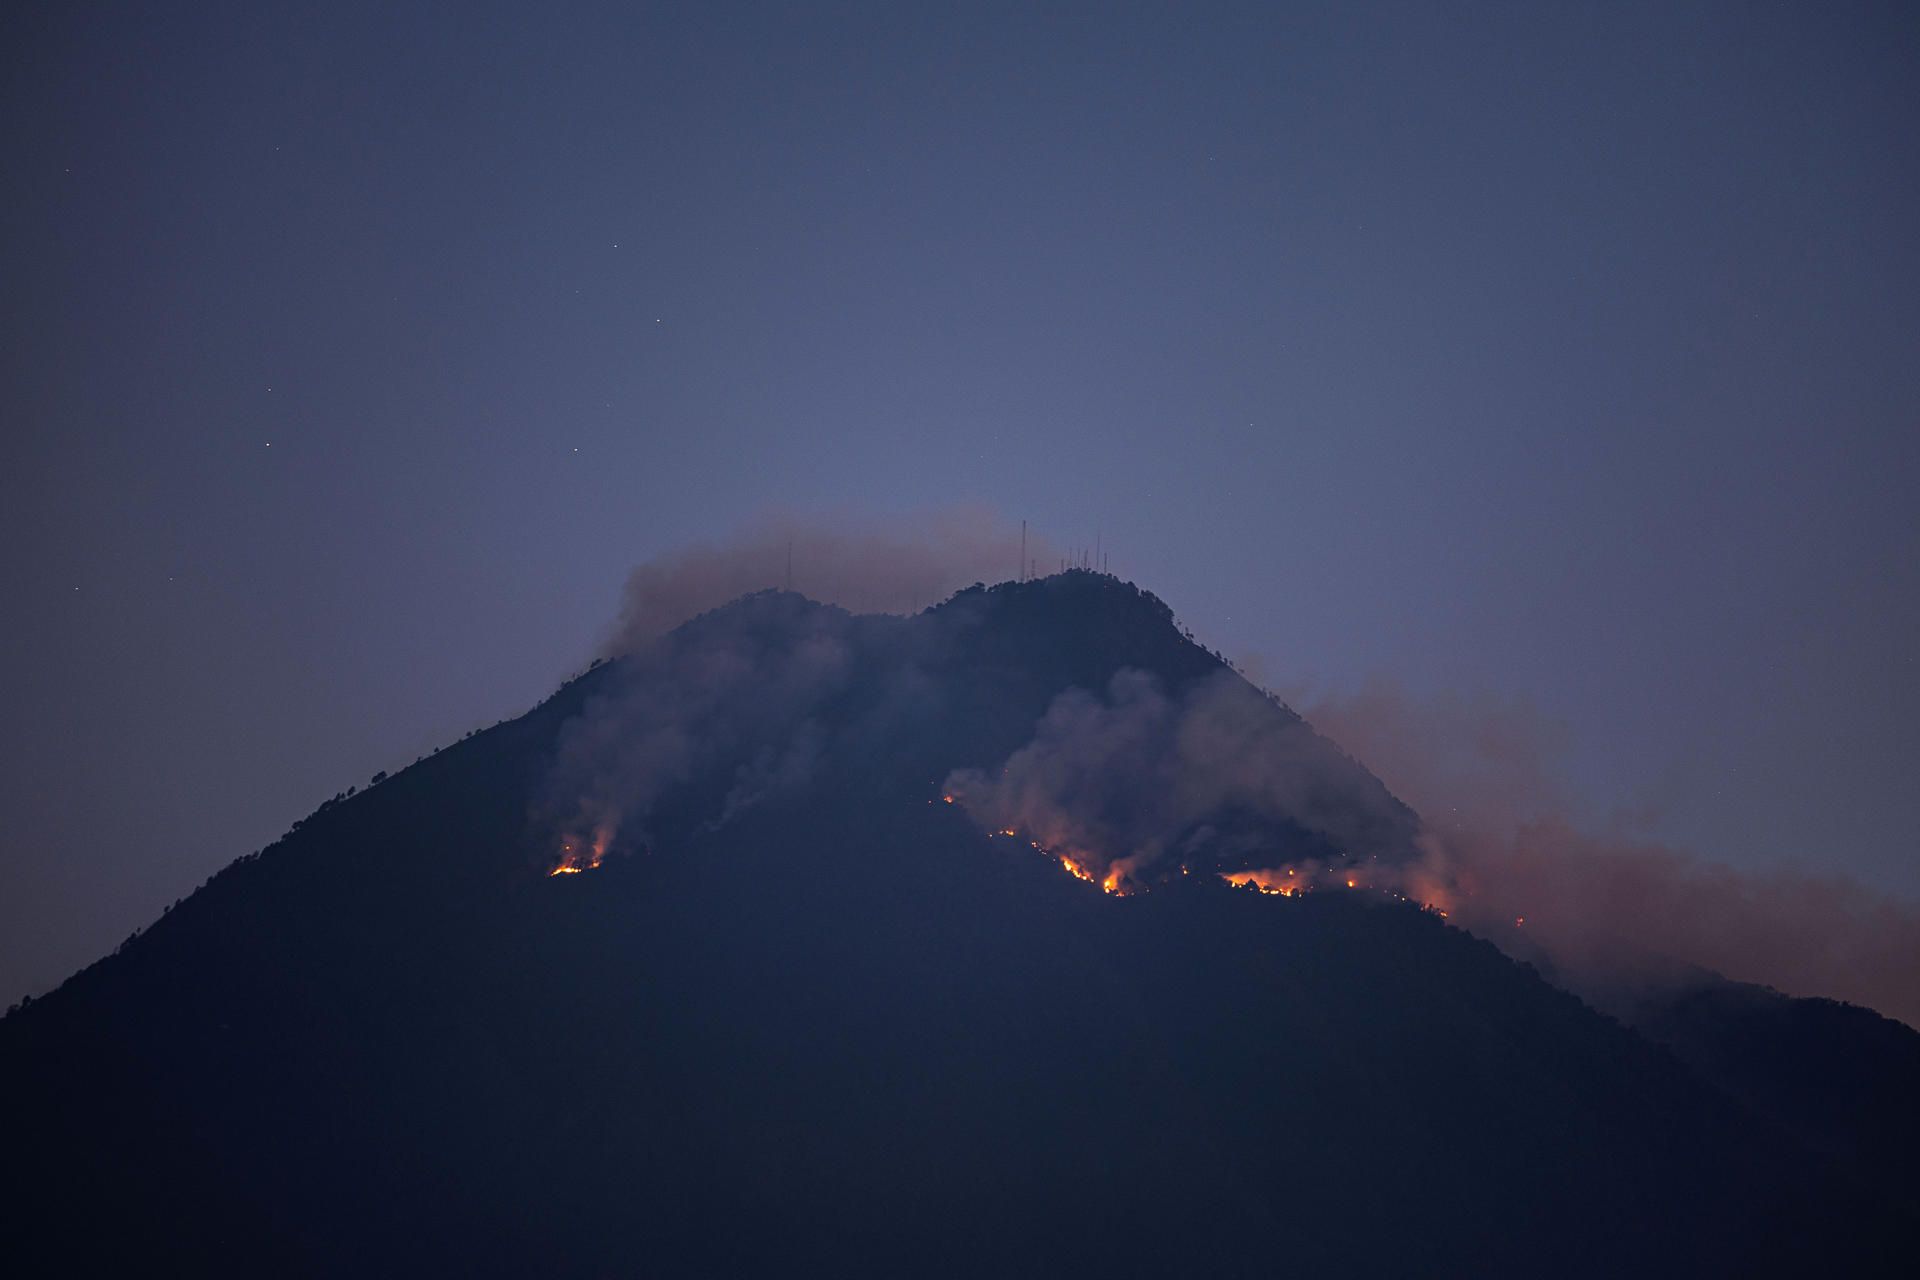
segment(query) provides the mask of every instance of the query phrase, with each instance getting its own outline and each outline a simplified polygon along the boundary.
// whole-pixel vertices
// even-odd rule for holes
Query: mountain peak
[[[1756,1119],[1657,1048],[1437,917],[1368,887],[1361,873],[1410,849],[1416,821],[1371,775],[1181,632],[1164,602],[1114,577],[1078,571],[966,590],[911,617],[857,614],[779,590],[744,595],[595,670],[525,716],[476,735],[324,810],[267,851],[236,864],[115,954],[0,1025],[0,1088],[26,1099],[10,1155],[34,1176],[13,1202],[10,1255],[208,1273],[399,1271],[700,1274],[835,1267],[841,1273],[1419,1271],[1441,1258],[1482,1273],[1739,1266],[1878,1243],[1880,1201],[1830,1178],[1783,1128]],[[1337,868],[1327,892],[1261,895],[1254,872]],[[1364,1207],[1327,1207],[1327,1187],[1366,1187]],[[593,857],[551,875],[583,841]]]

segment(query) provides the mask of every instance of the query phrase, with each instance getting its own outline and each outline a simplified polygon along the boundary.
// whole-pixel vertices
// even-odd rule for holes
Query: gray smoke
[[[669,792],[718,768],[732,768],[730,788],[719,802],[718,822],[724,822],[768,794],[806,786],[821,748],[813,710],[847,684],[855,669],[849,630],[853,620],[841,610],[812,608],[793,600],[766,595],[724,618],[703,619],[683,634],[650,644],[624,658],[605,691],[595,696],[562,730],[544,812],[535,816],[538,830],[554,833],[555,850],[643,846],[649,841],[655,805]]]
[[[1365,884],[1445,907],[1452,920],[1522,955],[1544,959],[1570,983],[1599,985],[1697,966],[1792,993],[1852,999],[1920,1026],[1920,911],[1823,870],[1761,874],[1716,865],[1646,838],[1624,823],[1597,830],[1576,820],[1552,765],[1561,734],[1518,705],[1450,699],[1416,702],[1386,687],[1312,704],[1311,720],[1367,763],[1421,814],[1420,824],[1363,768],[1254,688],[1225,670],[1175,697],[1140,672],[1121,673],[1106,691],[1063,693],[1001,772],[956,772],[946,784],[989,829],[1015,828],[1098,872],[1146,879],[1205,843],[1215,855],[1251,855],[1209,824],[1222,813],[1295,823],[1346,852],[1343,862],[1296,868],[1309,875],[1368,864]],[[851,518],[773,520],[726,544],[699,547],[641,566],[630,576],[611,653],[625,657],[617,677],[565,731],[540,824],[563,845],[644,844],[660,798],[694,778],[730,769],[709,821],[724,822],[769,794],[806,787],[826,747],[812,710],[861,676],[846,612],[794,608],[781,625],[753,629],[754,610],[671,637],[672,627],[743,594],[784,584],[790,546],[795,590],[854,610],[902,612],[933,603],[970,582],[1011,577],[1019,565],[1019,530],[982,513],[958,512],[891,526]],[[1043,563],[1054,555],[1034,538],[1028,553]]]
[[[1104,699],[1078,689],[1059,696],[1039,724],[1033,741],[1012,755],[998,774],[965,769],[950,776],[945,787],[990,829],[1014,828],[1104,877],[1114,867],[1129,879],[1146,879],[1205,844],[1215,859],[1244,851],[1222,848],[1211,821],[1223,814],[1299,824],[1359,860],[1410,853],[1412,817],[1362,769],[1290,712],[1224,668],[1174,698],[1148,673],[1129,669],[1116,674]]]
[[[723,543],[694,546],[636,567],[625,586],[619,623],[604,652],[620,661],[600,691],[564,729],[535,825],[556,864],[590,861],[611,848],[631,850],[648,844],[659,804],[694,781],[729,780],[701,821],[721,825],[769,795],[800,790],[812,779],[827,745],[812,714],[858,675],[852,612],[903,613],[931,605],[974,581],[1008,579],[1019,571],[1021,530],[982,510],[953,509],[891,523],[857,516],[772,518]],[[1035,558],[1052,554],[1036,536],[1027,545]],[[711,612],[744,596],[754,597],[720,615]],[[876,715],[911,697],[903,690]]]
[[[913,613],[975,582],[996,582],[1018,577],[1022,541],[1019,527],[982,508],[954,508],[890,521],[867,515],[773,517],[724,542],[701,544],[643,563],[632,571],[624,589],[619,623],[605,650],[609,657],[630,653],[691,618],[753,591],[789,586],[801,595],[857,613]],[[1049,565],[1054,554],[1036,535],[1028,539],[1028,556]]]
[[[1821,868],[1823,851],[1809,850],[1807,870],[1766,873],[1732,869],[1636,834],[1627,819],[1599,831],[1577,821],[1553,763],[1564,732],[1516,703],[1458,698],[1415,700],[1384,684],[1350,698],[1319,700],[1309,711],[1317,724],[1366,759],[1426,819],[1416,891],[1448,896],[1453,920],[1518,952],[1536,951],[1572,982],[1599,987],[1656,979],[1694,965],[1793,994],[1845,998],[1920,1027],[1920,911]]]
[[[1402,824],[1409,816],[1366,771],[1244,682],[1224,671],[1174,699],[1142,672],[1122,672],[1104,698],[1077,689],[1059,697],[1027,743],[997,771],[956,771],[946,784],[986,829],[1015,829],[1103,879],[1112,868],[1134,881],[1165,873],[1212,833],[1208,821],[1225,812],[1295,822],[1329,837],[1345,854],[1322,863],[1296,857],[1260,864],[1257,849],[1214,849],[1272,886],[1359,886],[1390,891],[1446,911],[1451,920],[1524,958],[1541,960],[1575,989],[1596,994],[1679,978],[1703,968],[1794,994],[1849,999],[1920,1026],[1920,911],[1825,872],[1762,874],[1715,865],[1618,827],[1596,832],[1577,823],[1553,762],[1564,734],[1519,704],[1449,698],[1418,703],[1380,685],[1355,698],[1317,702],[1310,719],[1334,740],[1352,749],[1423,816],[1416,834]]]

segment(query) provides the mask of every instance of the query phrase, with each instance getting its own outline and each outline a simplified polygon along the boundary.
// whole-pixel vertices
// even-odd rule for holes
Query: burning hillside
[[[68,1273],[769,1274],[1270,1273],[1276,1266],[1337,1274],[1739,1272],[1777,1264],[1858,1274],[1894,1219],[1878,1196],[1910,1186],[1901,1116],[1913,1072],[1894,1024],[1777,1019],[1765,1029],[1847,1086],[1848,1106],[1821,1108],[1799,1079],[1720,1086],[1729,1043],[1695,1032],[1682,1062],[1428,912],[1371,909],[1394,896],[1454,909],[1419,883],[1433,868],[1412,815],[1361,767],[1178,633],[1162,604],[1120,583],[1081,573],[967,593],[914,618],[859,617],[776,592],[735,602],[589,672],[529,715],[479,734],[316,815],[259,856],[239,861],[115,954],[0,1025],[7,1094],[32,1100],[8,1136],[22,1179],[0,1246]],[[1368,1209],[1301,1215],[1360,1186]]]
[[[1298,897],[1314,891],[1345,889],[1416,905],[1446,920],[1450,915],[1443,899],[1411,897],[1401,889],[1416,878],[1401,875],[1398,868],[1376,870],[1372,876],[1358,866],[1332,867],[1308,864],[1303,867],[1212,871],[1213,875],[1230,886],[1277,897]],[[1011,827],[987,832],[988,837],[1018,840],[1081,882],[1097,885],[1108,895],[1121,896],[1150,892],[1153,886],[1132,875],[1133,857],[1103,857],[1080,850],[1064,852],[1051,848]],[[1192,867],[1183,864],[1172,870],[1183,879],[1192,875]],[[945,796],[945,803],[956,803],[953,796]]]
[[[1223,875],[1276,896],[1351,886],[1428,907],[1529,959],[1548,959],[1567,982],[1670,971],[1690,959],[1835,995],[1877,994],[1886,1006],[1909,1009],[1917,930],[1909,912],[1827,884],[1765,884],[1652,851],[1608,847],[1546,822],[1496,841],[1456,822],[1432,831],[1367,770],[1297,715],[1182,636],[1159,600],[1105,576],[1076,570],[1050,579],[969,590],[915,617],[855,615],[775,591],[748,597],[646,641],[602,669],[598,695],[564,729],[535,822],[543,874],[573,875],[601,864],[610,841],[669,850],[769,803],[855,778],[918,789],[931,776],[987,831],[1022,831],[1070,873],[1124,896],[1186,873]]]
[[[550,877],[577,874],[599,868],[606,857],[612,834],[610,830],[603,828],[595,832],[590,841],[574,836],[566,837],[561,842],[558,861],[547,873]]]
[[[1383,881],[1414,856],[1412,816],[1372,779],[1287,710],[1225,669],[1172,697],[1147,673],[1125,669],[1114,676],[1104,699],[1074,689],[1057,697],[1032,738],[995,770],[963,769],[950,774],[945,791],[989,830],[1030,832],[1037,848],[1068,850],[1067,860],[1104,886],[1141,889],[1196,870],[1291,893],[1322,884]],[[1293,873],[1275,880],[1267,869],[1290,855]]]

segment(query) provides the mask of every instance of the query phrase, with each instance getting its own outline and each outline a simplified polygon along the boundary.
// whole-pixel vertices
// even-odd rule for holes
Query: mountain
[[[1913,1083],[1920,1078],[1920,1033],[1867,1009],[1827,999],[1792,998],[1770,989],[1699,971],[1680,980],[1623,991],[1591,993],[1635,1031],[1673,1052],[1681,1061],[1750,1110],[1790,1134],[1814,1160],[1865,1185],[1895,1190],[1908,1206],[1920,1202],[1920,1100]]]
[[[597,666],[536,708],[326,805],[261,854],[241,858],[110,956],[0,1022],[0,1084],[11,1103],[0,1251],[14,1273],[605,1275],[632,1273],[1726,1275],[1892,1272],[1911,1248],[1916,1181],[1897,1150],[1863,1145],[1874,1121],[1831,1102],[1857,1079],[1883,1089],[1912,1063],[1912,1032],[1831,1020],[1800,1002],[1754,1026],[1649,997],[1634,1031],[1422,907],[1367,887],[1368,871],[1411,857],[1418,819],[1363,768],[1186,636],[1154,597],[1099,574],[971,589],[913,618],[855,616],[781,592],[760,593],[693,620],[645,651]],[[1281,895],[1223,879],[1290,872],[1356,888]],[[1813,1126],[1791,1113],[1839,1065]],[[1740,1068],[1748,1051],[1798,1067]]]

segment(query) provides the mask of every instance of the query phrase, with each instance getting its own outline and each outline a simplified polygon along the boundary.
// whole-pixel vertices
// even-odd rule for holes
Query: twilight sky
[[[335,792],[538,700],[603,638],[632,564],[779,509],[915,513],[981,503],[1069,544],[1102,535],[1116,570],[1161,594],[1204,639],[1287,689],[1342,693],[1384,676],[1414,695],[1515,698],[1564,728],[1566,777],[1589,813],[1641,812],[1655,835],[1745,868],[1816,864],[1917,899],[1920,893],[1920,7],[1831,3],[1032,6],[458,6],[29,4],[0,17],[0,297],[0,751],[0,1005],[50,986]]]

